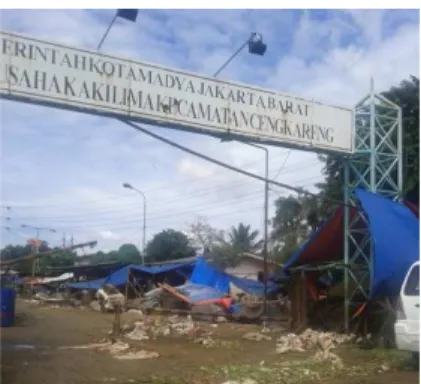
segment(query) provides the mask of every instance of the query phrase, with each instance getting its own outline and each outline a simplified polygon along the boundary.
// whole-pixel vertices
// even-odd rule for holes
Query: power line
[[[107,209],[94,209],[96,208],[89,209],[89,212],[83,213],[74,213],[74,209],[69,213],[57,212],[57,210],[53,211],[54,215],[53,216],[49,215],[43,216],[46,220],[50,219],[53,220],[57,216],[64,216],[67,218],[72,218],[84,217],[93,215],[98,216],[104,214],[120,214],[123,212],[133,212],[133,210],[142,209],[138,204],[134,204],[127,207],[123,207]],[[233,186],[228,186],[224,188],[211,190],[207,189],[203,190],[202,193],[194,193],[190,195],[194,198],[199,198],[219,193],[238,189],[242,185],[240,184]],[[179,202],[185,201],[188,194],[184,194],[173,199],[166,199],[165,204],[172,205]],[[313,180],[315,182],[305,185],[300,185],[301,187],[311,185],[320,180],[320,176],[313,176],[313,177],[296,180],[296,184]],[[149,207],[161,207],[164,202],[160,201],[159,202],[151,203]],[[30,220],[35,216],[19,216],[19,220]],[[272,191],[278,193],[280,191]],[[238,200],[238,196],[234,198]]]
[[[93,223],[108,219],[112,220],[117,214],[117,218],[121,218],[123,213],[127,210],[116,210],[118,211],[105,212],[81,213],[73,215],[59,215],[62,217],[43,217],[42,220],[51,224],[61,223],[65,222],[70,223],[88,222]],[[214,203],[217,203],[217,206],[228,204],[240,204],[247,201],[261,193],[260,189],[243,194],[241,197],[235,196],[224,200],[224,203],[221,204],[220,200],[216,200],[208,202],[205,204],[200,203],[189,207],[190,208],[210,209],[214,207]],[[34,218],[31,216],[23,216],[18,218],[21,220],[27,220]],[[175,212],[175,214],[183,214],[184,211],[174,210],[167,210],[167,212]],[[159,214],[155,216],[149,216],[151,221],[158,217],[163,216]],[[302,187],[306,187],[314,184],[314,182],[302,184]],[[301,181],[307,181],[315,178],[316,177],[304,179]],[[133,208],[129,210],[133,217]],[[176,201],[184,201],[180,199]],[[91,218],[90,216],[95,216]]]
[[[103,202],[113,200],[132,199],[129,195],[125,194],[121,194],[98,200],[83,200],[75,201],[71,203],[38,204],[28,205],[24,205],[14,204],[8,203],[9,209],[11,205],[15,209],[36,209],[50,207],[65,206],[69,206],[73,204],[77,205],[93,203],[98,204],[98,202]],[[191,185],[191,184],[214,178],[221,175],[222,171],[217,171],[213,175],[200,177],[193,180],[184,180],[179,182],[163,184],[162,186],[149,189],[144,191],[146,194],[160,190],[169,188],[173,188],[178,185],[187,184]],[[298,162],[290,165],[291,168],[294,167],[289,173],[294,172],[298,169],[302,169],[308,166],[308,162]],[[242,164],[241,166],[246,167],[252,165],[258,164],[260,160]],[[278,158],[284,155],[279,155],[274,158]],[[6,205],[2,206],[6,208]]]
[[[275,179],[276,180],[283,170],[291,153],[291,150],[288,150],[287,154],[284,160],[284,161],[273,179]]]
[[[55,227],[61,230],[70,230],[74,231],[77,229],[93,230],[98,229],[111,229],[119,227],[121,225],[131,225],[127,228],[133,228],[133,225],[140,225],[141,221],[140,219],[123,220],[119,221],[107,219],[107,220],[95,223],[89,221],[74,223],[76,222],[63,221],[63,225],[55,223]],[[210,209],[214,210],[229,205],[237,205],[240,203],[244,203],[245,200],[234,203],[228,201],[224,203],[213,206],[203,206],[191,211],[175,212],[163,215],[158,215],[149,219],[154,223],[164,221],[168,221],[168,219],[176,218],[182,216],[196,214]],[[229,211],[224,210],[224,212],[213,215],[207,215],[207,217],[219,217],[228,215],[233,213],[242,212],[235,208],[234,211],[229,210]],[[66,222],[72,225],[70,226],[66,226]],[[248,207],[246,212],[250,211],[250,207]],[[155,226],[148,226],[149,229]],[[255,201],[254,196],[252,201]],[[261,206],[259,204],[256,208]]]

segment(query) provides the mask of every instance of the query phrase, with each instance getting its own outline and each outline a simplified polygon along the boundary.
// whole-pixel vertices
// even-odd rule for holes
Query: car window
[[[404,289],[404,294],[407,296],[415,296],[419,295],[419,267],[417,264],[411,271]]]

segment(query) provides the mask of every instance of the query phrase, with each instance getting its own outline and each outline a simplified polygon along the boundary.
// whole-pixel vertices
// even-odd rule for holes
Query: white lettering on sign
[[[81,109],[86,112],[103,114],[181,129],[223,136],[227,134],[277,145],[286,145],[349,153],[353,151],[353,110],[331,106],[240,84],[228,82],[149,64],[60,45],[6,32],[0,32],[0,96],[27,102],[51,105],[56,107]]]

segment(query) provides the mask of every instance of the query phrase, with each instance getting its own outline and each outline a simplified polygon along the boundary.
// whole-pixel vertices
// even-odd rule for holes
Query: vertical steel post
[[[349,295],[349,243],[350,217],[350,208],[349,204],[350,200],[350,170],[349,159],[345,159],[343,171],[344,173],[344,200],[345,204],[343,208],[344,212],[343,221],[344,219],[344,324],[345,332],[349,332],[349,304],[350,300]]]

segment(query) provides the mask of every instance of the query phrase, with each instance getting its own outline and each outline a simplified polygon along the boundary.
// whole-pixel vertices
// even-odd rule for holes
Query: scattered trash
[[[159,354],[156,352],[152,352],[143,350],[137,351],[129,350],[130,348],[129,344],[128,344],[118,340],[114,342],[107,341],[100,343],[96,343],[84,345],[68,346],[63,346],[58,349],[92,349],[97,350],[103,352],[108,352],[115,358],[121,360],[146,359],[159,357]]]
[[[145,340],[149,340],[149,337],[146,332],[145,332],[143,323],[139,322],[135,322],[134,325],[134,329],[125,334],[125,336],[131,339],[140,341]]]
[[[215,341],[209,336],[205,336],[207,337],[200,337],[194,340],[194,342],[202,345],[206,348],[209,348],[214,346],[215,345]]]
[[[329,348],[325,350],[320,350],[316,353],[314,357],[313,356],[314,361],[321,362],[328,362],[332,366],[335,368],[341,369],[345,367],[344,366],[342,359],[337,355],[331,352]]]
[[[385,363],[381,365],[379,371],[379,373],[386,372],[390,370],[392,368],[387,364]]]
[[[166,337],[171,335],[176,336],[185,336],[195,338],[202,336],[208,332],[194,323],[190,316],[186,317],[180,317],[175,315],[173,316],[165,317],[163,318],[145,317],[141,320],[136,321],[134,324],[124,324],[121,330],[125,337],[135,340],[141,340],[156,339],[160,337]]]
[[[261,333],[255,332],[249,332],[243,336],[243,339],[254,341],[269,341],[273,339],[269,336],[265,335]]]
[[[101,312],[101,306],[99,302],[100,301],[94,300],[90,302],[89,307],[93,310],[99,312]]]

